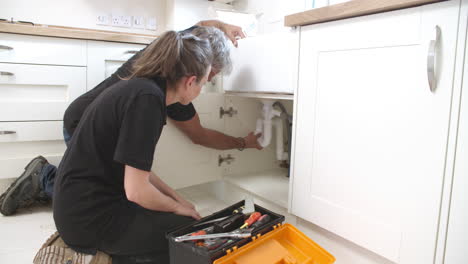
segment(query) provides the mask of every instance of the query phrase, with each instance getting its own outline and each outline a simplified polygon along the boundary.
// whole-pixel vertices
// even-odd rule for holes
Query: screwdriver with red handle
[[[271,220],[271,217],[269,215],[265,214],[261,216],[254,224],[250,226],[250,228],[254,228],[255,229],[267,223]]]
[[[249,218],[245,221],[244,225],[241,226],[240,229],[243,229],[250,226],[256,222],[261,216],[261,213],[257,212],[255,212],[251,214]]]

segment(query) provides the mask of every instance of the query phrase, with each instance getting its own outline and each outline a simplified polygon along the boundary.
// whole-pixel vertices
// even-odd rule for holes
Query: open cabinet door
[[[169,118],[156,148],[155,158],[153,164],[153,171],[169,185],[176,189],[221,179],[221,167],[218,166],[218,150],[211,149],[192,143],[190,139],[174,126]],[[220,131],[224,131],[224,120],[219,118],[219,108],[224,105],[224,95],[219,93],[203,93],[193,102],[204,127]]]

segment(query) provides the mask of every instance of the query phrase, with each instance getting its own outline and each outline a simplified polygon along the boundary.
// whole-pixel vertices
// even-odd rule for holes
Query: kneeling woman
[[[134,63],[132,76],[128,79],[120,81],[99,95],[87,109],[72,138],[58,170],[53,207],[55,223],[60,234],[67,245],[79,252],[93,254],[98,250],[108,253],[116,259],[120,256],[132,256],[135,260],[143,258],[155,259],[146,263],[168,263],[168,247],[165,232],[173,228],[200,218],[195,209],[177,202],[160,191],[150,175],[155,148],[166,121],[166,106],[177,102],[188,104],[198,96],[210,73],[213,56],[209,41],[192,35],[169,31],[151,44]]]

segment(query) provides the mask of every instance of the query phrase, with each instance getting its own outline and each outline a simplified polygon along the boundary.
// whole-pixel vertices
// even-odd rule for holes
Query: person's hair
[[[213,53],[213,57],[212,70],[218,72],[222,72],[228,74],[232,71],[232,62],[230,56],[230,49],[228,41],[224,33],[219,29],[214,27],[210,27],[198,26],[190,32],[192,34],[200,38],[209,40]]]
[[[183,34],[173,31],[167,31],[145,49],[132,65],[131,74],[127,79],[138,77],[150,78],[159,77],[166,79],[169,83],[173,84],[177,81],[186,76],[197,76],[197,83],[206,75],[209,67],[213,62],[213,54],[211,45],[209,40],[197,37],[192,34]]]

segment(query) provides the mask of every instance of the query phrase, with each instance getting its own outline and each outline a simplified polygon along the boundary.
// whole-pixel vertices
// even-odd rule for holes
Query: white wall
[[[71,1],[57,0],[45,0],[41,1],[21,0],[2,0],[0,10],[0,18],[27,21],[40,24],[54,25],[115,31],[122,32],[130,32],[148,34],[158,34],[166,29],[165,20],[166,0],[88,0],[75,0]],[[135,16],[156,17],[159,25],[157,31],[152,31],[143,29],[103,26],[96,25],[97,16],[102,13],[109,14],[113,13],[117,14]]]
[[[214,9],[217,8],[221,9],[232,8],[231,6],[210,1],[204,0],[167,0],[167,14],[166,12],[167,29],[174,30],[182,30],[192,26],[198,22],[202,20],[214,19]]]
[[[237,0],[234,5],[235,5],[236,9],[246,12],[258,14],[262,14],[259,18],[259,25],[258,32],[259,34],[266,33],[276,32],[290,29],[285,27],[284,26],[284,16],[295,13],[304,11],[308,0],[291,0],[287,1],[281,0]]]

